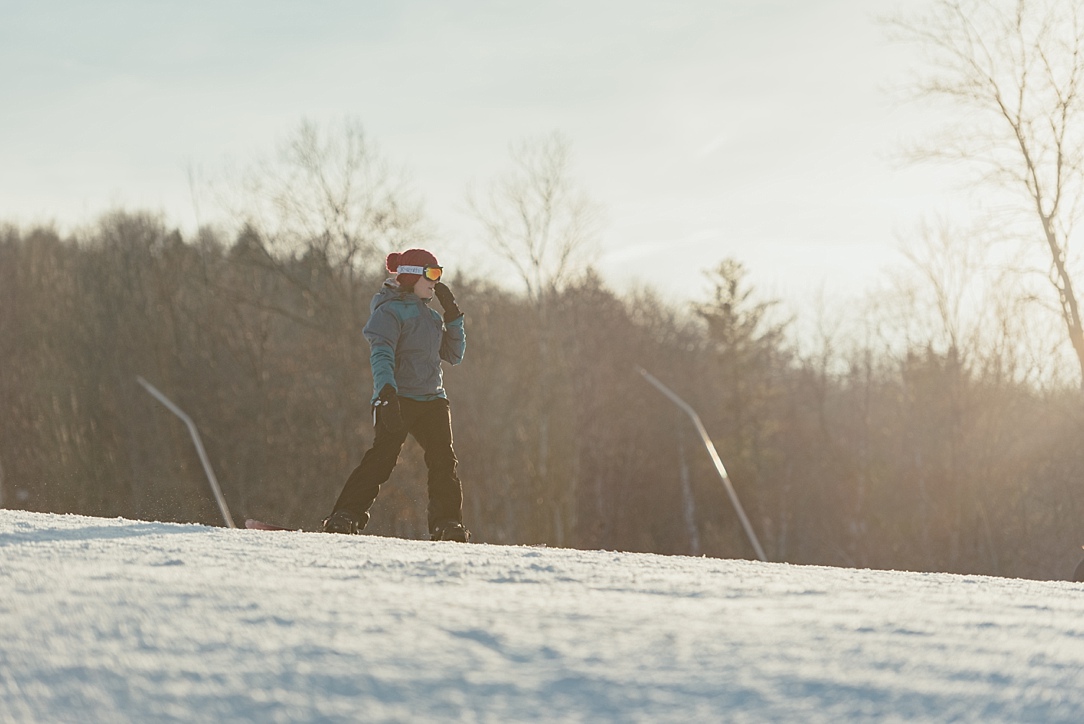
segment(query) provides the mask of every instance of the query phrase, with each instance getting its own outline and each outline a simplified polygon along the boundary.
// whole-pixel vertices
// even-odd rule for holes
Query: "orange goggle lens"
[[[424,269],[424,277],[429,280],[434,281],[438,281],[442,275],[442,267],[436,266],[426,266]]]

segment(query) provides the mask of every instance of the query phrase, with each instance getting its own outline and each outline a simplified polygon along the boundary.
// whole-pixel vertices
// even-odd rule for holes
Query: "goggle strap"
[[[425,277],[433,281],[438,280],[441,276],[441,268],[434,266],[399,265],[395,274],[414,274]],[[430,269],[438,270],[435,278],[431,276],[426,272]]]

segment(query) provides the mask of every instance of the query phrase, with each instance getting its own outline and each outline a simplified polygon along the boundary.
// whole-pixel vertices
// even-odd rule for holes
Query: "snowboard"
[[[253,530],[276,531],[297,531],[297,529],[281,526],[249,518],[245,522],[245,528]]]
[[[251,530],[274,531],[285,531],[302,532],[301,529],[292,528],[269,523],[255,519],[248,518],[245,522],[245,528]],[[546,544],[537,544],[531,547],[546,547]]]

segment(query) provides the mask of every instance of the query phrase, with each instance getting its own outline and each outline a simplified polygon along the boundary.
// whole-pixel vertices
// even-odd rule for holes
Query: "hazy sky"
[[[920,133],[928,117],[895,102],[888,91],[908,65],[910,50],[889,44],[874,18],[901,5],[893,0],[547,0],[543,2],[192,0],[165,3],[142,0],[0,0],[0,219],[26,224],[54,219],[65,229],[117,207],[163,211],[168,223],[194,229],[197,219],[185,168],[217,169],[230,159],[266,156],[305,118],[329,124],[357,116],[391,163],[405,168],[441,236],[432,247],[445,263],[498,274],[476,241],[475,226],[461,211],[467,182],[484,182],[506,166],[510,142],[560,129],[572,141],[577,179],[605,207],[608,220],[598,265],[616,288],[643,281],[687,298],[706,288],[703,272],[729,255],[744,261],[763,293],[795,299],[823,285],[829,293],[859,291],[897,259],[897,236],[952,201],[944,169],[902,167],[892,159],[903,141]],[[202,222],[215,212],[201,207]]]

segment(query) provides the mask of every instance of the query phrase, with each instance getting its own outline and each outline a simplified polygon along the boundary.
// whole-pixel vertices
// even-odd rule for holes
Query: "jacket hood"
[[[431,300],[423,300],[412,292],[408,292],[401,288],[395,278],[388,278],[384,282],[380,290],[373,298],[370,305],[370,313],[376,312],[377,308],[390,301],[423,301],[426,305]]]

